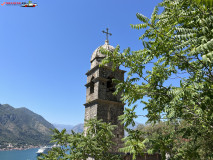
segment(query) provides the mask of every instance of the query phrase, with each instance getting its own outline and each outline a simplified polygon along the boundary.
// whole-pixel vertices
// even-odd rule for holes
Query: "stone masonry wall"
[[[138,156],[137,155],[136,160],[161,160],[161,155],[157,153],[152,155],[146,154],[143,155],[145,156]],[[124,158],[124,160],[133,160],[132,157],[132,155],[125,155]]]
[[[94,104],[94,105],[86,107],[85,108],[85,120],[88,120],[94,118],[96,115],[97,117],[97,109],[98,105],[96,104]]]
[[[100,99],[110,100],[112,101],[116,101],[120,102],[121,94],[120,92],[118,95],[113,95],[113,92],[109,92],[107,86],[107,82],[103,81],[100,81],[99,90],[99,95],[98,95]],[[113,72],[109,69],[111,68],[100,68],[99,71],[99,76],[104,78],[108,80],[109,81],[108,77],[113,77],[113,79],[124,80],[124,73],[119,71],[115,71]],[[114,85],[116,85],[115,83]]]
[[[113,72],[110,67],[105,66],[105,67],[94,66],[91,70],[86,73],[87,77],[86,92],[85,116],[85,120],[88,120],[97,116],[97,119],[101,119],[105,122],[110,123],[117,126],[113,132],[115,136],[113,139],[116,145],[113,148],[112,152],[118,152],[118,148],[122,148],[123,147],[123,143],[121,139],[124,137],[124,129],[123,125],[121,125],[117,117],[123,114],[124,106],[124,104],[120,101],[121,95],[121,94],[116,95],[112,95],[115,90],[115,86],[112,82],[112,79],[124,80],[124,71],[118,70],[117,70]],[[93,93],[93,89],[94,87],[94,91]],[[86,128],[83,129],[86,130]]]

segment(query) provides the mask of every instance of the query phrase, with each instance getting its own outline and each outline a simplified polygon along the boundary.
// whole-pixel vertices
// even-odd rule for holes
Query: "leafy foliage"
[[[142,125],[138,126],[138,130],[142,133],[140,138],[146,139],[145,144],[148,153],[154,153],[159,151],[160,150],[164,152],[162,152],[162,156],[165,160],[165,156],[168,152],[173,159],[208,159],[209,157],[202,152],[205,151],[206,147],[208,148],[213,147],[211,143],[213,141],[213,137],[207,133],[205,133],[201,130],[199,130],[195,127],[194,126],[190,126],[186,121],[182,120],[181,121],[177,121],[171,122],[169,121],[159,122],[155,124],[153,123],[145,125],[147,126]],[[205,135],[205,137],[209,139],[203,139],[203,136],[199,136],[201,135]],[[198,152],[194,152],[195,149]],[[211,155],[211,151],[210,153],[206,152]],[[196,139],[196,141],[193,140]],[[183,151],[188,151],[186,152]]]
[[[213,5],[213,1],[211,0],[193,0],[198,4],[202,4],[208,7],[212,7]]]
[[[53,130],[54,134],[52,138],[52,142],[53,142],[60,145],[62,147],[56,147],[49,151],[47,155],[43,155],[37,158],[40,160],[44,159],[55,160],[66,160],[70,159],[81,160],[85,160],[89,157],[93,157],[96,160],[121,160],[120,156],[109,153],[112,151],[114,143],[112,139],[115,135],[111,132],[114,130],[115,126],[112,125],[104,122],[102,122],[102,120],[91,119],[85,124],[86,130],[84,133],[75,133],[74,131],[70,131],[73,132],[71,134],[67,134],[65,129],[60,132],[56,129]]]
[[[123,91],[122,100],[130,106],[139,101],[145,105],[144,109],[148,111],[147,117],[149,123],[156,123],[163,119],[165,119],[171,122],[183,120],[187,124],[180,130],[181,134],[174,132],[169,132],[166,141],[158,138],[163,138],[162,136],[152,139],[152,144],[159,144],[158,149],[164,156],[166,152],[172,156],[171,159],[207,159],[213,156],[212,141],[213,129],[213,74],[212,70],[213,64],[213,10],[207,1],[173,0],[165,0],[157,6],[156,6],[150,19],[139,13],[135,16],[141,21],[141,24],[131,25],[134,29],[145,29],[145,31],[139,39],[142,40],[144,48],[140,50],[131,52],[129,47],[121,53],[118,45],[113,53],[109,52],[103,51],[108,57],[103,61],[103,65],[107,63],[113,63],[113,70],[122,65],[129,70],[127,77],[124,82],[118,81],[116,93]],[[126,138],[126,144],[131,146],[127,146],[122,150],[126,152],[132,152],[134,155],[142,153],[137,148],[144,150],[145,143],[151,140],[141,138],[142,133],[135,131],[129,131],[129,137]],[[138,116],[134,110],[135,106],[131,109],[127,108],[124,115],[121,118],[125,124],[133,124],[136,117]],[[166,147],[168,143],[176,143],[174,137],[181,136],[186,138],[188,142],[186,145],[178,145],[177,149]],[[150,145],[150,150],[156,150],[156,145]],[[159,14],[159,8],[164,9]],[[148,101],[144,101],[144,98],[148,98]]]

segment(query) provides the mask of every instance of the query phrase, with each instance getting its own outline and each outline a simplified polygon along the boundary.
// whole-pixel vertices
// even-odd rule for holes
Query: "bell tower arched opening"
[[[94,77],[92,77],[90,83],[90,94],[94,93],[94,81],[93,83]]]
[[[113,79],[115,78],[113,76],[109,76],[107,79],[107,92],[115,92],[115,85],[112,80]]]

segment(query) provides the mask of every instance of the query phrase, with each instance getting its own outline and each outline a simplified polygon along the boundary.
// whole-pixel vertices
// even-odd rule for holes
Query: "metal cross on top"
[[[112,36],[110,35],[113,35],[107,31],[109,30],[107,27],[105,32],[104,30],[101,32],[106,33],[106,40],[109,41],[108,39],[108,35]]]

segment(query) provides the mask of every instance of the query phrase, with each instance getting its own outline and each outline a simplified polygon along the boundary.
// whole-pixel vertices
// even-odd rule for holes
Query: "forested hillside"
[[[51,139],[50,135],[51,133],[50,128],[54,129],[54,126],[48,122],[41,116],[33,112],[26,108],[14,108],[11,106],[7,104],[0,104],[0,139],[1,149],[5,145],[9,143],[16,144],[19,146],[27,144],[30,145],[40,145],[49,143],[50,139]]]

